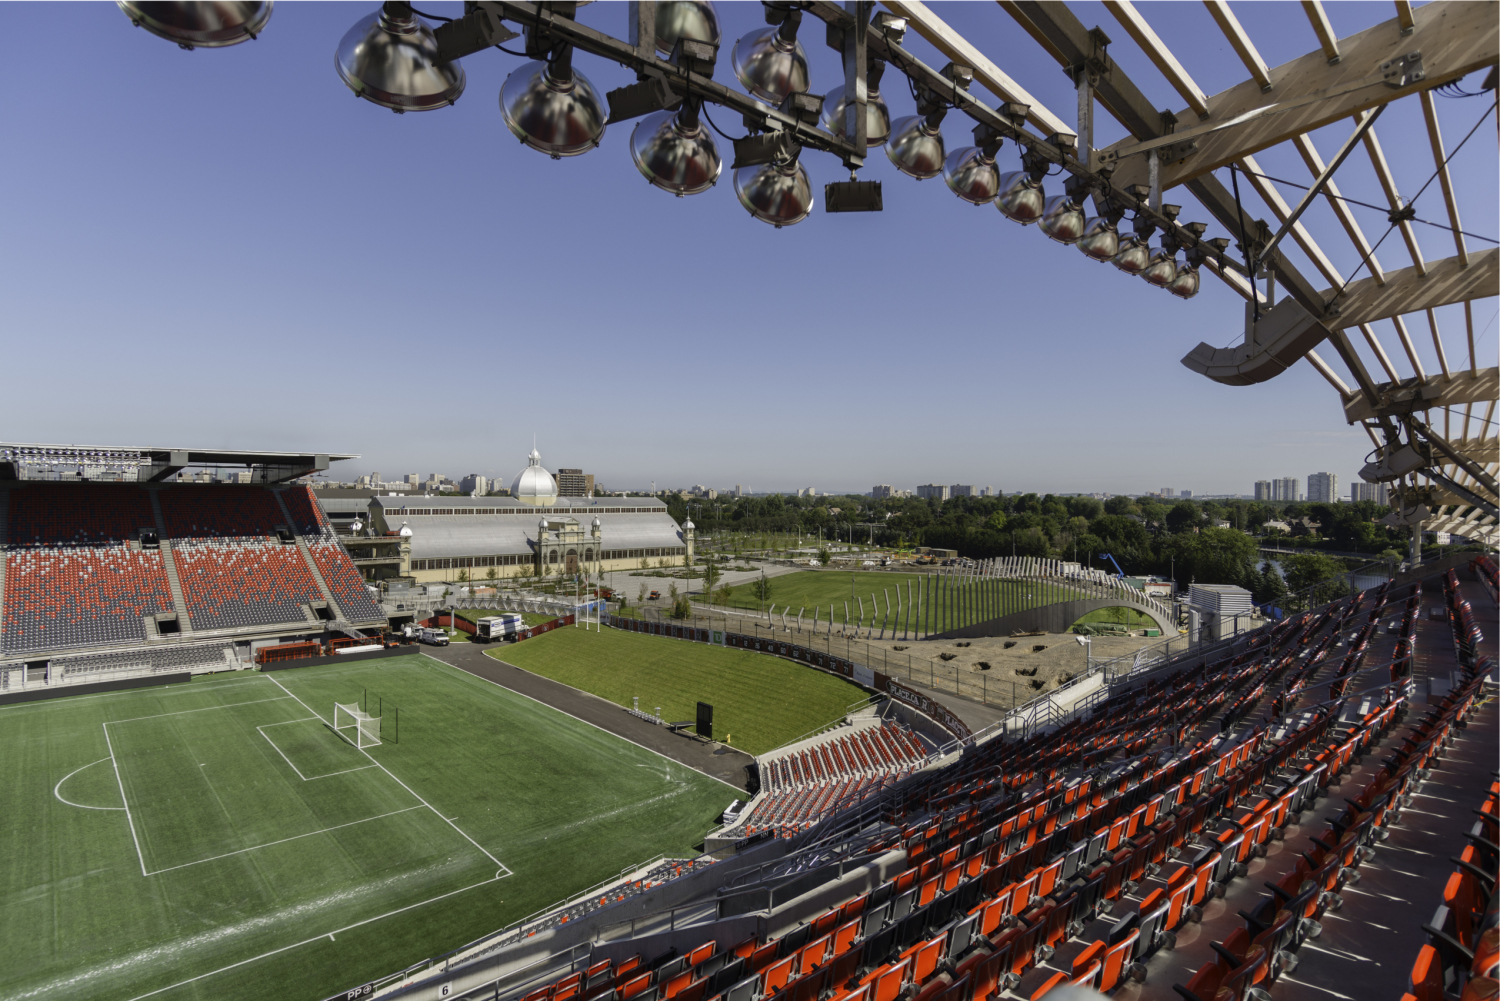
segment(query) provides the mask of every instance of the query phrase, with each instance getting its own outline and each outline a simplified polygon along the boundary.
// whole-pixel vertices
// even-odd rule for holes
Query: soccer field
[[[638,695],[642,711],[651,712],[659,705],[668,721],[695,720],[697,700],[714,705],[714,737],[731,739],[732,747],[754,755],[771,750],[841,716],[849,706],[868,697],[863,689],[838,677],[765,654],[607,628],[601,631],[562,628],[520,643],[489,651],[487,655],[628,707]]]
[[[0,938],[9,948],[0,976],[2,998],[321,998],[469,942],[655,855],[689,856],[738,790],[521,696],[425,657],[414,656],[258,674],[237,674],[164,687],[0,707],[0,757],[8,766],[0,792],[0,830],[8,863],[0,871]],[[335,703],[359,702],[367,691],[369,708],[399,706],[399,741],[358,749],[330,728]]]

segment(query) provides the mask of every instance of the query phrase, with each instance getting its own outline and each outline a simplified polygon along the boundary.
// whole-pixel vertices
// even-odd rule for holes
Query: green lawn
[[[816,607],[821,624],[827,622],[831,613],[836,624],[845,623],[845,602],[849,609],[848,621],[860,623],[860,599],[864,600],[864,625],[879,629],[890,605],[888,628],[903,628],[907,620],[907,588],[919,599],[921,622],[915,609],[910,616],[912,630],[936,631],[986,620],[1008,612],[1080,596],[1067,587],[1052,585],[1046,588],[1032,581],[985,581],[942,591],[952,603],[952,615],[939,624],[937,607],[930,597],[922,598],[922,582],[933,578],[929,575],[895,572],[811,570],[767,578],[772,588],[770,597],[765,603],[756,598],[749,582],[734,586],[729,607],[759,611],[775,602],[778,617],[785,607],[793,617],[802,608],[804,626],[812,622]],[[902,609],[898,617],[898,587]]]
[[[219,677],[173,686],[0,707],[0,755],[9,772],[0,790],[0,834],[7,862],[0,870],[0,937],[10,952],[0,971],[0,997],[20,998],[319,999],[466,943],[657,854],[690,855],[736,790],[610,734],[424,656]],[[368,705],[399,706],[399,741],[356,750],[324,725],[336,702],[357,702],[368,692]]]
[[[867,697],[862,689],[837,677],[769,655],[605,628],[604,632],[563,628],[488,654],[502,661],[589,692],[628,708],[637,695],[643,712],[661,705],[663,717],[670,721],[695,719],[698,700],[714,705],[714,735],[753,755],[778,747],[843,714],[848,706]]]

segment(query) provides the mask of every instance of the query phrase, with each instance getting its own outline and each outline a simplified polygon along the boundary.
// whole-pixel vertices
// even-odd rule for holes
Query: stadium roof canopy
[[[135,469],[138,482],[162,481],[189,467],[219,468],[241,466],[251,469],[253,483],[264,484],[282,482],[327,469],[332,462],[358,458],[357,454],[278,452],[258,450],[210,449],[154,446],[86,445],[0,442],[0,479],[20,479],[22,467],[46,467],[71,466],[86,469]]]

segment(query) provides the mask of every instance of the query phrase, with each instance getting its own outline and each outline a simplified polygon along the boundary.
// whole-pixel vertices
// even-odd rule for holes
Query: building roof
[[[412,531],[412,559],[421,559],[484,555],[527,554],[533,552],[538,526],[529,519],[495,515],[466,516],[458,515],[414,515],[388,509],[384,515],[392,528],[404,521]],[[685,545],[678,525],[663,511],[655,514],[610,514],[602,518],[600,547],[604,550],[669,548]],[[592,544],[592,539],[585,534],[584,545]],[[549,521],[561,520],[549,516]]]
[[[558,486],[551,474],[541,466],[539,453],[534,447],[528,457],[528,465],[516,476],[511,488],[511,496],[533,504],[551,504],[558,494]]]

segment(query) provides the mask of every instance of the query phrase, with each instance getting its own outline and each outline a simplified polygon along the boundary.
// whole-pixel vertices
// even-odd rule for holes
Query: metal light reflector
[[[715,4],[704,0],[664,0],[656,4],[655,25],[655,43],[657,51],[664,56],[669,56],[679,38],[708,42],[716,47],[721,43],[720,21]]]
[[[1090,259],[1100,262],[1110,261],[1120,250],[1121,240],[1116,223],[1109,218],[1100,216],[1088,219],[1083,233],[1075,245]]]
[[[1086,218],[1081,206],[1070,193],[1051,198],[1047,202],[1038,228],[1052,240],[1064,244],[1071,245],[1079,241],[1085,232]]]
[[[995,199],[999,191],[1000,179],[993,155],[978,147],[959,148],[948,156],[944,164],[943,175],[948,187],[960,198],[977,206],[989,203]]]
[[[939,123],[941,116],[905,116],[893,122],[891,138],[886,148],[887,157],[900,172],[920,180],[935,177],[943,171],[945,159],[945,146]]]
[[[1158,249],[1150,255],[1149,263],[1141,273],[1141,277],[1152,284],[1161,287],[1167,287],[1176,279],[1178,269],[1174,254],[1166,249]]]
[[[1009,172],[1001,177],[1000,190],[995,202],[999,211],[1007,217],[1023,225],[1029,225],[1036,222],[1042,217],[1045,207],[1046,194],[1040,179],[1034,179],[1027,170]]]
[[[1134,234],[1125,234],[1119,237],[1119,248],[1116,254],[1111,260],[1115,267],[1124,272],[1134,275],[1140,275],[1151,262],[1150,248],[1146,241]]]
[[[1169,291],[1183,299],[1190,299],[1198,293],[1200,285],[1200,281],[1198,268],[1193,266],[1178,268],[1176,276],[1171,283],[1166,286]]]
[[[635,126],[630,140],[631,156],[637,168],[652,185],[680,196],[700,193],[714,186],[722,172],[722,160],[712,136],[700,123],[696,103],[685,102],[681,111],[658,111],[644,118]]]
[[[814,206],[814,198],[809,177],[804,167],[796,160],[781,160],[754,167],[744,167],[734,170],[733,177],[736,193],[741,203],[751,215],[778,228],[799,222],[806,218]]]
[[[596,147],[602,139],[608,115],[605,103],[597,91],[583,74],[572,68],[570,58],[565,56],[550,63],[531,61],[520,66],[505,79],[500,91],[499,102],[506,125],[521,142],[529,147],[557,158],[582,154]]]
[[[207,0],[200,2],[173,0],[158,3],[151,0],[117,0],[117,5],[136,26],[177,44],[184,49],[225,47],[256,38],[272,15],[273,0]]]
[[[788,94],[808,91],[809,75],[806,54],[796,35],[801,16],[800,9],[792,9],[779,24],[745,36],[736,42],[731,55],[732,66],[740,82],[753,97],[773,106],[779,106]]]
[[[397,112],[432,110],[453,104],[462,93],[467,79],[460,62],[438,63],[437,46],[433,33],[404,3],[387,2],[380,10],[361,19],[344,36],[336,50],[335,65],[340,78],[359,97]]]

